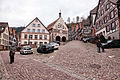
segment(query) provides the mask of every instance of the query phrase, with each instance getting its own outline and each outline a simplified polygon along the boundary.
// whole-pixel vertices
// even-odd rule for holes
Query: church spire
[[[61,9],[59,13],[59,19],[61,16]]]

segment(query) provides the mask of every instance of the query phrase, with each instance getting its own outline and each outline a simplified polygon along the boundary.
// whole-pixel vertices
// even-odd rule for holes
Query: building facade
[[[50,34],[50,42],[55,41],[66,42],[68,39],[68,29],[65,23],[64,22],[63,18],[61,17],[61,13],[59,13],[59,18],[49,25],[48,26],[47,28]]]
[[[35,19],[28,24],[25,28],[25,30],[24,28],[21,32],[21,43],[20,41],[21,45],[29,45],[33,47],[38,47],[42,44],[46,44],[49,43],[49,33],[47,29],[40,20],[36,17]]]
[[[16,42],[16,36],[15,32],[17,32],[11,27],[9,27],[9,44],[12,45],[12,43]]]
[[[9,49],[9,29],[8,28],[9,28],[9,26],[7,22],[0,22],[0,27],[2,27],[0,31],[2,31],[2,32],[0,32],[0,50],[6,50],[6,49]],[[3,28],[4,28],[4,29]],[[2,30],[3,29],[3,30]]]
[[[106,39],[120,39],[120,36],[119,31],[120,33],[119,27],[120,29],[119,22],[118,13],[118,9],[116,4],[118,0],[99,0],[98,6],[97,9],[97,13],[95,21],[95,34],[98,35],[102,35],[100,34],[104,35]]]

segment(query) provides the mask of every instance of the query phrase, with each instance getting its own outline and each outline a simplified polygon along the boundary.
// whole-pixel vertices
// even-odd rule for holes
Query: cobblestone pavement
[[[88,43],[84,43],[80,41],[73,41],[66,44],[66,45],[61,47],[58,51],[56,51],[53,53],[46,55],[47,54],[38,56],[38,60],[40,59],[45,63],[53,67],[57,67],[60,68],[65,71],[71,74],[74,74],[79,77],[80,76],[87,78],[85,79],[96,80],[120,80],[120,48],[116,49],[117,48],[111,49],[105,49],[105,52],[97,53],[97,49],[96,45]]]
[[[105,49],[105,52],[103,53],[97,53],[97,50],[96,45],[95,45],[88,43],[84,43],[80,41],[71,41],[73,42],[69,42],[65,45],[60,47],[59,50],[54,51],[54,53],[46,54],[41,54],[25,55],[20,55],[18,52],[15,56],[15,63],[13,64],[9,64],[9,59],[8,52],[0,52],[4,62],[5,67],[8,73],[10,78],[7,79],[14,80],[120,80],[120,48],[116,49]]]
[[[9,76],[10,77],[6,77],[6,80],[79,80],[78,78],[74,78],[76,77],[69,74],[63,72],[58,69],[54,68],[51,67],[31,57],[33,56],[31,55],[32,56],[28,55],[21,55],[18,53],[16,53],[15,58],[15,63],[11,64],[9,64],[9,60],[8,51],[4,52],[0,52],[1,55],[4,62],[5,67]]]

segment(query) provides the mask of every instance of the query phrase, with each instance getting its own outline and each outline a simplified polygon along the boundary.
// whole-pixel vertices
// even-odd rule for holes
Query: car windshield
[[[31,47],[25,47],[22,49],[27,50],[31,50]]]

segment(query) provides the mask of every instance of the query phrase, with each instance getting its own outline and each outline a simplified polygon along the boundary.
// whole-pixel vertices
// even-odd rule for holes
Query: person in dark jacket
[[[100,53],[100,48],[102,48],[102,46],[100,39],[97,41],[97,46],[98,50],[97,48],[98,53]],[[102,50],[103,50],[104,49],[102,49]]]
[[[10,64],[14,63],[14,57],[16,49],[14,44],[13,43],[11,47],[10,45],[10,50],[9,54],[10,58]]]

